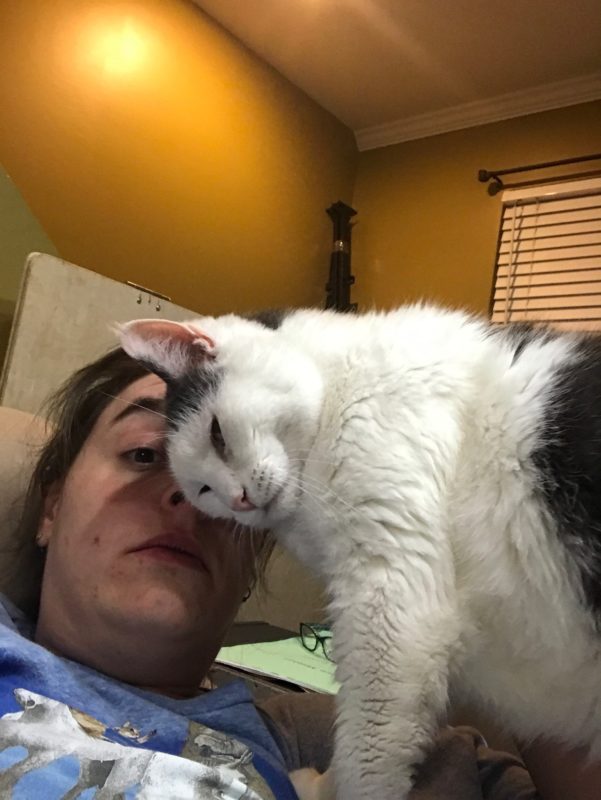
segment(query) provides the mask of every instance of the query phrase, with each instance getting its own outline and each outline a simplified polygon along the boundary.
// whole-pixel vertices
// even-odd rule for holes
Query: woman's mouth
[[[149,558],[167,563],[184,566],[193,569],[207,571],[207,566],[202,556],[201,547],[197,539],[191,535],[165,534],[151,539],[143,543],[132,551],[145,558]]]
[[[200,571],[206,571],[204,563],[196,556],[191,554],[186,551],[160,545],[155,545],[148,547],[142,548],[133,552],[143,557],[165,562],[190,568]]]

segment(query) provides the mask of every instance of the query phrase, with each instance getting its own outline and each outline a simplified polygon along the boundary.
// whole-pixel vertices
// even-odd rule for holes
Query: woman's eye
[[[162,453],[154,448],[146,447],[138,447],[130,450],[124,454],[127,460],[136,466],[141,467],[153,466],[164,462],[164,458]]]
[[[212,444],[219,454],[223,454],[225,450],[225,441],[217,418],[215,415],[212,420],[210,434]]]

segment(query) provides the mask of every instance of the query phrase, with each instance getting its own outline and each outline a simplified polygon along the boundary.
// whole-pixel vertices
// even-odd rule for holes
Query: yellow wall
[[[40,251],[56,254],[56,250],[10,178],[0,166],[0,274],[2,278],[0,290],[0,299],[15,302],[18,293],[21,268],[29,252]]]
[[[601,137],[601,101],[515,119],[361,153],[353,205],[359,211],[353,234],[353,270],[357,280],[352,297],[364,308],[371,305],[386,307],[422,298],[463,306],[478,311],[487,311],[491,289],[500,211],[500,197],[491,198],[477,178],[478,169],[497,169],[600,152]]]
[[[601,134],[601,102],[563,109],[357,154],[351,132],[185,0],[23,0],[0,3],[0,159],[62,257],[120,280],[130,279],[172,296],[175,301],[203,312],[322,303],[329,261],[331,224],[323,209],[340,198],[359,210],[353,236],[354,301],[385,307],[422,296],[485,311],[489,298],[500,204],[476,180],[477,169],[502,167],[598,151]],[[0,274],[0,296],[7,295],[7,278]]]
[[[338,199],[351,202],[357,152],[351,132],[185,0],[110,0],[20,0],[0,3],[0,159],[63,258],[120,280],[130,279],[172,296],[174,301],[205,312],[324,302],[332,226],[324,208]]]

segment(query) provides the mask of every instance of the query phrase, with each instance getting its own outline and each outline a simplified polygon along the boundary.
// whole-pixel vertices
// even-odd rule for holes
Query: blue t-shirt
[[[283,756],[256,709],[245,683],[237,682],[190,699],[178,700],[129,686],[69,660],[58,657],[28,638],[27,622],[13,605],[0,596],[0,798],[43,800],[105,798],[148,800],[219,798],[226,800],[297,800],[288,778]]]

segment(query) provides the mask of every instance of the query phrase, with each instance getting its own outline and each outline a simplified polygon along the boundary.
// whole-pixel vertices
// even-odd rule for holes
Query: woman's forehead
[[[164,398],[166,391],[166,385],[164,381],[154,374],[150,374],[138,379],[125,388],[112,403],[117,404],[121,404],[131,402],[140,397],[151,397]]]
[[[165,398],[166,386],[163,380],[154,375],[147,375],[131,383],[112,400],[103,411],[98,420],[98,427],[104,427],[111,424],[116,419],[128,411],[140,406],[144,408],[148,407],[153,408],[153,404],[148,402],[154,400],[161,401]]]

